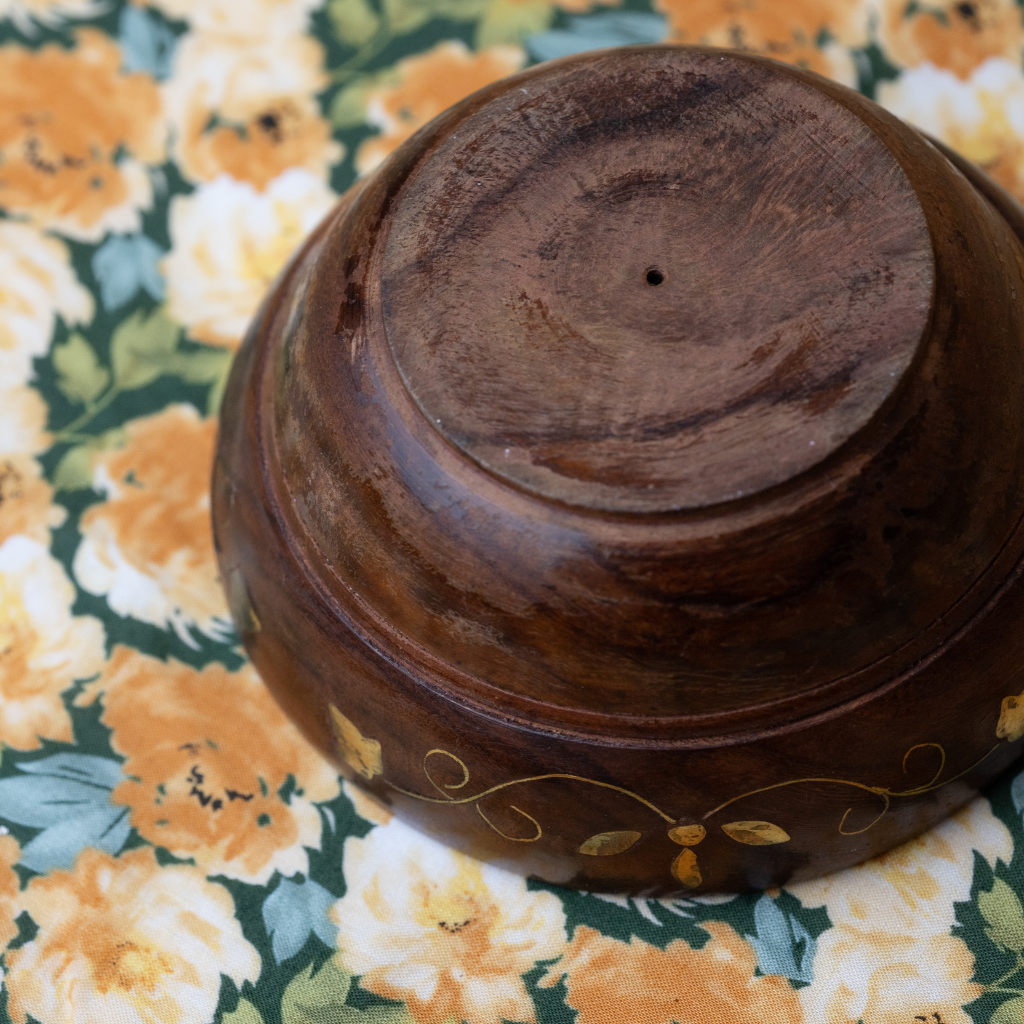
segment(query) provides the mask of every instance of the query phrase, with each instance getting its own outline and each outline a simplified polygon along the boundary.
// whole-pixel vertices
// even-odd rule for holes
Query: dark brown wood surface
[[[532,69],[472,96],[424,129],[341,202],[284,274],[241,349],[226,398],[214,485],[215,536],[237,624],[261,674],[311,738],[408,819],[460,846],[566,885],[654,892],[769,884],[850,864],[914,834],[959,804],[1019,753],[1014,716],[1002,702],[1024,691],[1024,590],[1018,582],[1024,539],[1024,254],[1020,208],[976,171],[966,177],[931,143],[862,97],[821,78],[745,54],[655,46],[582,55]]]
[[[403,186],[381,265],[384,326],[399,369],[420,409],[445,437],[494,473],[547,498],[600,511],[655,512],[696,509],[761,492],[824,460],[868,422],[891,395],[911,362],[929,315],[934,271],[927,223],[914,189],[885,145],[852,111],[759,65],[717,61],[690,88],[655,64],[635,73],[624,91],[597,67],[559,78],[508,110],[477,116],[444,140]]]

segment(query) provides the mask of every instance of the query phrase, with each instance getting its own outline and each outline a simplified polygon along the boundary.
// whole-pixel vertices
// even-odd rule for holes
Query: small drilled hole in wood
[[[664,280],[664,275],[660,270],[653,268],[646,273],[646,280],[649,285],[654,286],[660,285]]]

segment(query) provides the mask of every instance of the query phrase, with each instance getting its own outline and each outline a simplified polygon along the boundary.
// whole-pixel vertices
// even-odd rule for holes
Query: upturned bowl
[[[217,550],[236,625],[255,665],[286,711],[349,777],[408,821],[461,849],[543,879],[586,889],[658,894],[771,886],[853,864],[914,836],[963,803],[1017,756],[1024,731],[1024,214],[1015,201],[973,167],[848,88],[754,55],[703,48],[649,47],[593,52],[538,66],[479,91],[427,125],[347,193],[291,262],[262,307],[237,358],[224,403],[212,495]]]

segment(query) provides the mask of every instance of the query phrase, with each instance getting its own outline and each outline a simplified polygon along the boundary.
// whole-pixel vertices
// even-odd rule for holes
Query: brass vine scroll
[[[938,768],[929,781],[919,786],[901,790],[877,786],[871,786],[854,781],[827,777],[810,777],[792,780],[754,789],[724,802],[705,814],[702,820],[707,820],[737,801],[762,793],[799,784],[822,783],[854,787],[878,797],[882,802],[882,808],[876,817],[863,828],[847,831],[844,827],[853,808],[847,808],[838,827],[840,834],[849,836],[862,834],[875,826],[888,811],[894,798],[919,796],[943,787],[966,775],[983,762],[997,749],[998,745],[994,746],[976,762],[952,778],[941,780],[946,764],[946,753],[942,745],[935,743],[921,743],[913,746],[904,755],[902,763],[903,772],[907,772],[907,761],[916,750],[933,749],[939,754]]]
[[[532,824],[533,834],[525,837],[511,836],[502,831],[489,819],[479,803],[491,795],[516,787],[552,779],[561,779],[610,790],[626,796],[669,824],[668,838],[685,849],[672,861],[670,872],[684,886],[694,888],[703,883],[693,847],[704,841],[707,833],[703,825],[690,819],[672,816],[639,794],[614,784],[567,773],[548,773],[520,778],[495,785],[469,796],[460,795],[470,782],[471,773],[464,761],[449,751],[434,747],[423,758],[423,774],[439,795],[435,797],[409,791],[389,782],[389,787],[405,796],[425,802],[454,805],[474,805],[481,818],[496,834],[509,841],[531,843],[542,838],[544,831],[539,821],[517,805],[511,803],[508,808]],[[873,828],[889,810],[893,799],[918,796],[946,786],[972,771],[994,752],[995,746],[975,763],[951,778],[943,779],[947,760],[945,749],[939,743],[922,743],[910,747],[903,757],[902,768],[906,774],[908,762],[917,751],[930,750],[938,755],[937,768],[929,780],[921,785],[900,790],[832,777],[804,777],[757,788],[731,798],[705,813],[701,820],[707,821],[738,801],[770,791],[802,784],[827,784],[852,787],[873,795],[881,801],[880,812],[863,828],[849,830],[845,827],[853,808],[848,808],[839,823],[838,831],[845,836],[859,835]],[[753,846],[776,845],[790,841],[790,836],[781,826],[759,819],[723,823],[721,830],[734,841]],[[645,834],[639,828],[598,833],[583,842],[577,852],[586,856],[613,856],[632,848]],[[431,772],[431,760],[439,757],[446,758],[458,768],[459,776],[455,782],[438,781]]]

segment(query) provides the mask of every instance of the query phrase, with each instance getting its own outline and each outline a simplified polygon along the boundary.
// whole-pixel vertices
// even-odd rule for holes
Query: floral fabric
[[[671,40],[742,47],[816,70],[853,86],[957,148],[1024,200],[1024,18],[1019,0],[624,0],[616,7],[579,0],[259,0],[0,0],[0,950],[0,1022],[52,1024],[902,1024],[1024,1023],[1024,774],[1011,773],[949,821],[891,854],[821,881],[741,896],[662,900],[587,895],[525,880],[446,849],[410,830],[346,782],[297,734],[245,660],[231,626],[210,539],[208,482],[217,411],[230,359],[262,295],[291,252],[352,182],[453,101],[530,63],[598,46]]]

